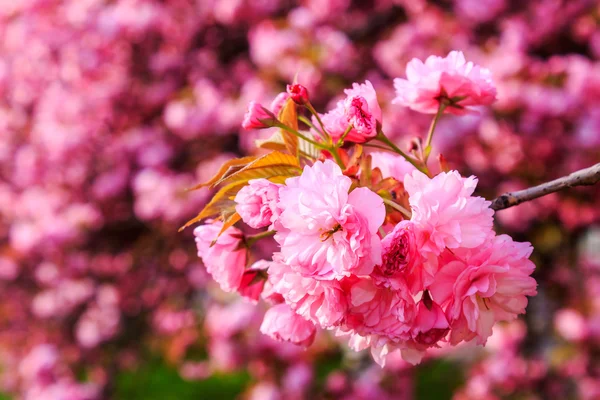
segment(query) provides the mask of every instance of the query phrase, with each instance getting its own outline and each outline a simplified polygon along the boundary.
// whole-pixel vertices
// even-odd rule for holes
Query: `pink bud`
[[[250,268],[244,271],[238,291],[242,296],[254,303],[257,302],[263,290],[265,284],[269,262],[264,260],[259,260],[253,264]]]
[[[309,97],[308,90],[303,85],[297,84],[287,85],[287,91],[294,102],[300,105],[304,105],[309,102]]]
[[[277,119],[273,113],[255,101],[251,101],[248,106],[248,109],[245,115],[241,126],[245,129],[261,129],[273,127]]]

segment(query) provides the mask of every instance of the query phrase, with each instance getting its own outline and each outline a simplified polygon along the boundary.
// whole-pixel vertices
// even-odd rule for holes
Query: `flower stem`
[[[249,248],[253,245],[258,241],[264,238],[270,237],[274,235],[275,235],[276,231],[266,231],[255,235],[249,236],[245,238],[245,243],[248,248]]]
[[[302,115],[299,115],[298,118],[299,120],[311,128],[319,132],[320,133],[319,131],[309,119]]]
[[[401,213],[408,218],[410,218],[412,214],[411,213],[411,212],[397,203],[391,200],[382,197],[383,202]]]
[[[301,133],[280,122],[279,122],[274,126],[276,126],[287,131],[312,144],[317,147],[325,150],[329,150],[329,147],[322,143],[317,142],[311,139],[310,139]]]
[[[325,128],[323,123],[318,113],[314,108],[310,102],[307,102],[305,105],[306,108],[314,115],[318,122],[322,130],[323,134],[325,134],[328,138],[329,136],[329,135]]]
[[[438,110],[430,126],[426,140],[424,151],[424,158],[423,162],[426,164],[432,149],[431,144],[436,126],[444,111],[447,105],[445,101],[441,100],[439,105]]]
[[[328,148],[327,151],[331,153],[336,162],[340,167],[344,171],[346,167],[337,152],[337,148],[334,146],[331,147],[333,148]]]
[[[403,157],[416,168],[420,171],[428,175],[429,175],[427,168],[422,165],[420,165],[417,161],[401,150],[391,141],[385,135],[382,131],[379,131],[375,139],[376,139],[386,144],[395,152]]]
[[[346,137],[353,128],[353,127],[350,123],[348,126],[341,137],[340,138],[335,145],[335,147],[339,147],[343,144]]]
[[[366,147],[374,148],[383,150],[390,151],[394,152],[395,151],[389,148],[390,147],[381,146],[369,143],[364,143],[363,146]]]

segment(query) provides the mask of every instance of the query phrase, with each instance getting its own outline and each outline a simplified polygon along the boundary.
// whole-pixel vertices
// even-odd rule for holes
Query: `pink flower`
[[[29,382],[42,382],[52,380],[53,376],[53,371],[59,362],[59,351],[54,345],[48,344],[39,344],[30,350],[21,360],[18,366],[18,370],[21,378]]]
[[[281,261],[281,254],[275,253],[273,262],[269,265],[269,282],[274,293],[278,293],[294,311],[308,320],[325,328],[333,327],[339,324],[345,315],[348,307],[345,294],[339,281],[335,280],[328,281],[324,280],[318,280],[302,276]],[[270,298],[274,297],[271,293]]]
[[[418,250],[414,224],[410,221],[402,221],[394,227],[393,231],[386,235],[382,241],[382,262],[376,268],[372,276],[375,281],[380,285],[391,288],[398,289],[407,284],[413,294],[423,290],[425,282],[432,280],[433,272],[428,270],[428,265],[424,264]]]
[[[285,304],[278,304],[267,310],[262,323],[260,327],[260,331],[276,340],[289,342],[306,347],[310,346],[314,339],[316,332],[314,324],[303,318],[291,309],[289,305]]]
[[[478,344],[484,344],[492,332],[492,327],[496,321],[508,321],[525,312],[528,301],[526,296],[536,295],[536,281],[530,276],[536,266],[528,259],[532,251],[531,244],[515,242],[506,234],[495,237],[480,247],[472,250],[460,249],[445,253],[441,256],[443,263],[430,290],[433,300],[446,309],[446,314],[452,327],[450,338],[452,344],[477,338]]]
[[[432,253],[439,254],[446,248],[455,249],[459,247],[472,248],[479,246],[488,238],[493,235],[493,211],[489,208],[490,202],[480,197],[471,196],[477,184],[476,177],[463,178],[457,171],[443,172],[430,179],[420,171],[415,171],[405,177],[404,186],[409,195],[409,201],[412,211],[411,221],[415,223],[420,233],[421,249]]]
[[[292,85],[287,85],[287,92],[295,103],[302,105],[309,103],[309,96],[307,88],[305,86],[298,84],[294,84]]]
[[[268,128],[273,126],[277,119],[273,113],[255,101],[251,101],[248,106],[248,109],[245,115],[241,126],[245,129],[261,129]]]
[[[356,188],[348,195],[351,184],[351,179],[343,175],[341,169],[333,162],[329,160],[305,167],[301,176],[286,179],[286,185],[279,190],[281,213],[276,224],[277,233],[275,238],[281,246],[281,252],[288,264],[304,275],[326,279],[333,279],[352,274],[359,275],[368,275],[381,260],[381,245],[377,231],[385,217],[385,209],[381,198],[367,188]]]
[[[472,106],[489,105],[495,101],[496,95],[496,89],[492,80],[490,71],[465,60],[463,53],[458,51],[451,51],[446,58],[435,56],[428,57],[425,63],[415,58],[408,63],[406,70],[407,79],[395,78],[394,83],[397,95],[393,102],[423,113],[436,113],[439,107],[440,101],[444,101],[448,106],[444,112],[460,115],[472,110]]]
[[[562,337],[569,341],[575,342],[579,342],[587,339],[590,333],[590,327],[584,316],[576,310],[566,308],[568,309],[562,309],[557,311],[554,316],[554,328]]]
[[[432,301],[427,293],[426,297],[419,302],[416,307],[416,314],[411,332],[414,342],[422,349],[436,345],[449,331],[449,324],[442,308],[436,303]]]
[[[255,179],[249,181],[247,186],[244,186],[237,194],[235,198],[236,206],[236,210],[246,224],[253,228],[257,229],[265,227],[271,224],[277,216],[277,203],[279,199],[278,193],[280,185],[275,184],[265,179]]]
[[[407,161],[404,157],[388,152],[371,152],[370,154],[372,158],[372,168],[379,168],[382,174],[383,178],[387,178],[392,177],[403,183],[405,175],[415,170],[415,167]]]
[[[361,96],[354,96],[352,97],[347,97],[344,103],[345,116],[348,122],[358,134],[365,138],[371,138],[377,135],[377,122],[374,116],[369,111],[369,106],[365,98]]]
[[[218,283],[224,291],[231,292],[236,291],[240,286],[246,263],[246,249],[240,246],[243,235],[239,229],[232,227],[227,229],[217,238],[218,235],[223,225],[219,220],[218,222],[209,223],[196,227],[194,231],[195,239],[198,251],[198,255],[202,260],[207,270]],[[215,244],[211,246],[212,243],[216,238]]]
[[[350,125],[352,128],[346,136],[344,140],[357,143],[363,143],[377,135],[377,124],[382,122],[382,112],[378,102],[376,93],[370,81],[366,80],[364,84],[354,83],[352,89],[345,89],[346,99],[337,103],[335,108],[322,116],[322,120],[328,133],[329,133],[334,141],[338,140],[342,137]]]
[[[349,288],[349,308],[345,323],[345,327],[362,336],[377,335],[383,340],[399,343],[410,338],[410,330],[413,324],[414,312],[414,301],[408,290],[406,284],[394,290],[378,287],[372,279],[360,279]]]

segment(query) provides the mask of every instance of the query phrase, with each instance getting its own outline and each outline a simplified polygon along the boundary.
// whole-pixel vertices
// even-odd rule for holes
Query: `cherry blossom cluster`
[[[444,112],[462,114],[474,106],[489,105],[497,94],[489,70],[466,62],[462,52],[451,52],[446,58],[430,57],[424,64],[418,60],[411,61],[407,69],[408,80],[396,79],[397,100],[408,107],[437,114],[425,144],[419,143],[410,156],[398,148],[384,135],[381,112],[374,86],[368,81],[345,90],[346,98],[338,102],[334,109],[323,115],[314,112],[307,89],[300,84],[288,85],[288,90],[277,97],[269,109],[256,102],[250,104],[242,126],[249,129],[280,128],[319,150],[316,156],[300,157],[305,167],[280,183],[265,178],[251,179],[235,194],[235,210],[242,222],[253,229],[268,229],[247,239],[239,229],[221,221],[208,221],[194,230],[199,255],[209,272],[225,291],[236,292],[255,301],[261,296],[273,306],[266,312],[260,331],[274,338],[304,346],[311,345],[318,327],[349,338],[349,345],[356,350],[370,348],[375,360],[383,365],[388,354],[399,351],[405,360],[418,364],[427,349],[446,343],[454,345],[468,340],[485,345],[496,322],[513,320],[525,311],[529,296],[536,295],[536,281],[530,276],[536,267],[529,259],[533,249],[529,243],[514,242],[510,236],[494,234],[491,203],[474,194],[477,184],[476,177],[465,177],[441,164],[440,173],[431,173],[427,161],[436,122]],[[253,242],[272,234],[278,246],[270,260],[259,260],[250,265],[247,253]],[[304,119],[309,131],[300,133],[286,126],[283,110],[298,104],[313,113],[311,121]],[[363,160],[352,166],[352,156],[376,141],[396,155],[378,152],[356,157]],[[381,189],[381,182],[395,182],[394,190]]]
[[[409,369],[396,354],[388,356],[384,370],[368,361],[368,356],[350,351],[325,330],[319,328],[308,350],[259,334],[266,301],[254,308],[234,294],[221,291],[195,254],[192,231],[175,232],[211,198],[208,189],[187,193],[182,190],[209,179],[229,159],[257,154],[255,139],[267,140],[277,128],[247,131],[239,126],[249,101],[255,101],[277,116],[291,92],[270,103],[296,77],[305,86],[329,134],[342,137],[348,125],[337,106],[359,82],[377,89],[378,112],[366,91],[347,105],[357,111],[342,151],[351,139],[366,147],[381,144],[372,128],[380,121],[389,140],[412,156],[413,137],[424,137],[436,108],[415,112],[407,102],[427,91],[425,70],[436,71],[437,60],[460,61],[442,56],[461,48],[469,61],[491,68],[498,101],[481,109],[448,92],[444,114],[467,114],[457,118],[447,115],[438,121],[429,159],[436,160],[441,152],[451,169],[478,176],[477,194],[488,199],[554,179],[598,162],[600,119],[600,24],[598,5],[590,0],[539,0],[531,3],[500,0],[378,0],[374,2],[317,0],[27,0],[0,2],[0,327],[0,394],[30,400],[119,398],[119,377],[159,358],[190,381],[239,372],[250,378],[239,391],[255,399],[306,397],[411,399],[431,369],[447,364],[467,378],[456,398],[534,397],[597,398],[600,325],[600,264],[598,258],[599,186],[563,191],[494,214],[496,230],[533,243],[539,294],[530,300],[527,314],[511,324],[497,323],[485,348],[463,346],[429,349],[421,366]],[[246,222],[235,225],[252,249],[245,253],[244,285],[257,292],[268,290],[268,265],[280,248],[273,238],[245,239],[257,234]],[[371,147],[371,169],[400,182],[416,168],[395,153]],[[406,218],[386,203],[385,233]],[[397,203],[412,214],[407,194],[397,189]],[[319,138],[320,123],[300,107]],[[467,75],[484,83],[489,75],[474,69]],[[396,93],[394,76],[412,86]],[[354,183],[361,174],[341,168]],[[468,63],[452,64],[467,74]],[[371,117],[362,119],[360,112],[368,106]],[[519,338],[504,341],[504,332]]]

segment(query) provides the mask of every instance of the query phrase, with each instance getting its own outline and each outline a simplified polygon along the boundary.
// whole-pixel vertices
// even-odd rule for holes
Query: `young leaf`
[[[228,216],[224,214],[222,215],[223,223],[222,229],[220,231],[217,236],[213,241],[210,246],[212,247],[217,241],[220,236],[230,227],[234,225],[241,220],[241,216],[236,212],[234,212],[234,213]]]
[[[284,124],[296,131],[298,130],[298,126],[297,107],[295,103],[292,99],[288,99],[279,114],[279,120]],[[295,135],[282,129],[280,131],[286,150],[292,155],[297,158],[298,156],[298,140],[299,138]]]
[[[254,156],[248,156],[246,157],[238,158],[229,160],[222,165],[217,173],[208,181],[204,183],[199,184],[186,190],[189,191],[196,190],[200,188],[209,186],[212,187],[216,186],[218,182],[233,174],[243,168],[250,163],[258,158]]]
[[[296,176],[302,171],[297,158],[285,153],[274,151],[259,158],[234,173],[215,183],[217,185],[234,181],[242,181],[246,182],[251,179],[268,178],[275,176]]]
[[[247,184],[247,181],[237,181],[221,187],[211,200],[197,216],[190,220],[178,230],[180,231],[193,224],[211,216],[228,212],[235,212],[235,203],[233,200],[238,191]]]

